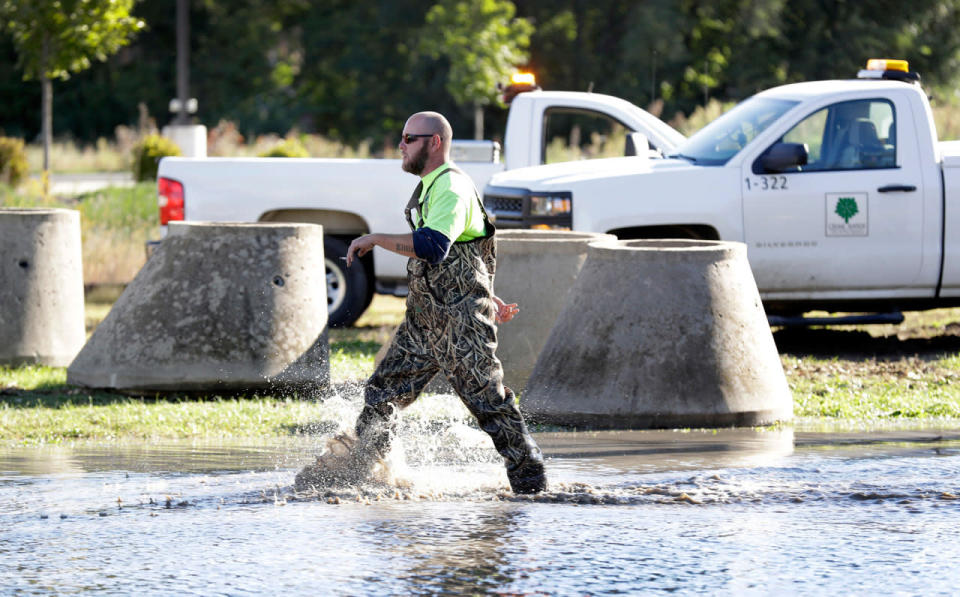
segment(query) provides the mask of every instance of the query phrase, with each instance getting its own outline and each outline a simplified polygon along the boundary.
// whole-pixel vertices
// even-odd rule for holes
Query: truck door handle
[[[913,192],[917,190],[917,186],[913,185],[892,184],[878,188],[878,192],[882,193],[893,192]]]

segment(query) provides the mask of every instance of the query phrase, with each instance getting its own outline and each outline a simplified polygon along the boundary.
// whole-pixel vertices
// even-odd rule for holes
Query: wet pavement
[[[386,595],[415,593],[562,594],[672,593],[677,594],[954,594],[960,582],[956,533],[960,499],[960,425],[947,422],[940,427],[819,430],[803,426],[758,430],[556,432],[536,436],[549,460],[550,491],[538,496],[514,496],[485,434],[462,424],[436,430],[426,439],[424,429],[406,428],[388,482],[299,494],[291,487],[296,470],[311,460],[323,438],[304,437],[258,443],[165,442],[0,448],[0,584],[3,593],[288,594]]]

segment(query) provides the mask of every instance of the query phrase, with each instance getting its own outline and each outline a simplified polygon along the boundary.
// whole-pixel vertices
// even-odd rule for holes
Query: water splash
[[[402,492],[409,490],[409,495],[439,495],[456,491],[498,488],[507,484],[501,458],[497,453],[488,435],[478,428],[473,417],[455,395],[430,395],[421,397],[415,404],[400,413],[395,437],[388,456],[367,466],[351,431],[362,404],[356,397],[338,395],[324,402],[330,406],[331,417],[313,427],[325,431],[318,437],[315,461],[309,463],[297,474],[294,485],[296,492],[327,495],[330,490],[357,487],[364,497],[380,495],[392,488]]]

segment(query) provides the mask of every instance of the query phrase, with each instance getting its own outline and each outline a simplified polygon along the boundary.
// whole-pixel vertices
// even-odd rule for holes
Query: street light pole
[[[177,31],[176,35],[177,45],[177,58],[176,62],[177,78],[177,96],[179,104],[178,113],[174,124],[183,125],[189,124],[188,110],[189,88],[189,0],[177,0],[176,9],[176,15]]]

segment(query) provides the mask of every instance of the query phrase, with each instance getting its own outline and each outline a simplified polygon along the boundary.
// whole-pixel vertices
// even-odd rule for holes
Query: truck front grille
[[[522,215],[523,209],[523,198],[492,196],[487,195],[484,200],[485,208],[488,212],[498,217],[503,216],[513,216],[518,217]]]
[[[547,213],[532,214],[531,192],[526,189],[488,185],[485,190],[484,201],[484,208],[498,229],[524,229],[531,228],[554,229],[564,229],[568,230],[572,228],[572,194],[568,192],[554,192],[537,194],[538,200],[538,209]],[[561,208],[566,207],[566,213],[552,213],[551,209],[543,210],[544,197],[560,201],[556,204]]]

